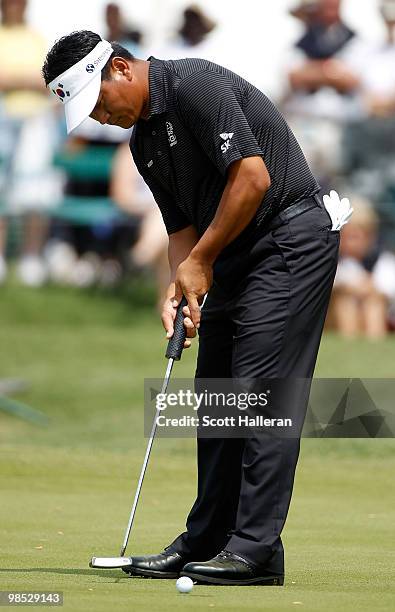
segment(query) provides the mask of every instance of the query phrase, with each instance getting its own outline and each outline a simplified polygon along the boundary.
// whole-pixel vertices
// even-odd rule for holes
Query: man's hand
[[[206,293],[208,292],[212,284],[213,278],[213,274],[212,265],[201,258],[192,251],[190,255],[178,266],[175,281],[175,300],[178,305],[184,295],[188,302],[188,316],[195,328],[199,328],[200,322],[200,306]]]
[[[163,326],[166,331],[166,336],[169,340],[174,332],[174,321],[176,317],[178,304],[181,301],[176,299],[175,294],[175,283],[171,283],[166,293],[166,298],[163,305],[161,318]],[[187,338],[193,338],[196,336],[196,329],[191,319],[189,307],[185,305],[183,312],[185,316],[184,320],[184,324],[186,328],[186,332]],[[184,348],[189,348],[191,345],[191,340],[186,339],[184,343]]]

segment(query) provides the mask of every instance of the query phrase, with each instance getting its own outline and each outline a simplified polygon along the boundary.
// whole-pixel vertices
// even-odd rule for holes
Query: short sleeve
[[[156,202],[160,209],[167,232],[169,235],[179,231],[191,225],[191,223],[181,210],[174,203],[171,198],[171,195],[162,188],[149,174],[143,176],[144,180],[151,191]]]
[[[171,194],[155,180],[142,163],[137,151],[136,138],[136,133],[134,129],[132,135],[130,142],[130,148],[137,168],[144,181],[149,188],[161,212],[162,216],[168,235],[179,231],[192,224],[184,213],[178,208],[173,199]]]
[[[206,70],[190,75],[182,80],[178,88],[177,98],[179,111],[184,125],[194,134],[195,138],[222,175],[226,174],[227,169],[232,162],[246,157],[257,156],[263,157],[263,153],[251,129],[227,77],[218,73]]]

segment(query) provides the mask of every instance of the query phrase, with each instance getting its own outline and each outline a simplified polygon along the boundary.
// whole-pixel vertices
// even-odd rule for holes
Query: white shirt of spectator
[[[390,97],[395,95],[395,44],[391,45],[387,44],[382,46],[372,53],[368,60],[362,75],[362,83],[365,90],[368,94],[386,97]]]

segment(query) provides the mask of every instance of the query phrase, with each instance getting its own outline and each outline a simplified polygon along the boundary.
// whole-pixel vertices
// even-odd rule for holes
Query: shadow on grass
[[[0,568],[0,575],[3,573],[21,573],[25,574],[34,573],[40,573],[57,574],[83,576],[99,576],[103,578],[113,578],[112,583],[118,583],[124,580],[132,582],[137,581],[145,581],[155,583],[159,580],[143,576],[130,576],[123,572],[119,573],[114,573],[114,571],[101,570],[97,571],[93,569],[65,568],[52,568],[43,567],[39,568],[28,568],[8,569]],[[207,593],[195,592],[194,597],[205,598],[212,597]],[[166,579],[160,578],[159,582],[170,582],[175,583],[175,579]],[[206,585],[204,586],[217,587],[221,585]],[[156,595],[156,591],[152,593]]]
[[[0,568],[0,573],[21,573],[25,574],[32,573],[47,573],[71,575],[84,575],[88,576],[95,575],[107,578],[111,577],[117,579],[123,578],[127,579],[129,577],[124,573],[114,573],[114,571],[110,571],[104,570],[97,571],[93,569],[67,568],[55,568],[40,567],[36,568],[22,568],[8,569]]]

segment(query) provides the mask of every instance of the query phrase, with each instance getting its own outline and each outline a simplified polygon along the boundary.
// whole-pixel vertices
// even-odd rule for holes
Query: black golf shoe
[[[162,553],[156,555],[142,556],[137,557],[131,556],[131,564],[122,568],[124,572],[132,576],[137,576],[153,578],[163,578],[165,579],[178,578],[182,569],[189,559],[186,558],[170,548],[166,548]]]
[[[232,585],[256,585],[279,586],[283,585],[284,579],[283,552],[275,553],[272,558],[268,563],[267,567],[259,567],[253,565],[238,555],[228,551],[224,550],[211,560],[204,562],[191,562],[186,564],[182,570],[180,575],[189,577],[195,582],[203,584]]]

